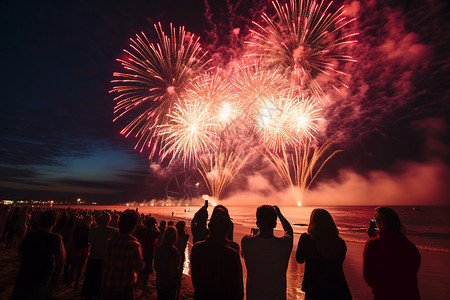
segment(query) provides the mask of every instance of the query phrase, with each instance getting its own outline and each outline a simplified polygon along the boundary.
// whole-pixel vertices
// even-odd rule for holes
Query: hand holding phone
[[[369,238],[373,238],[376,237],[376,232],[378,229],[376,223],[374,219],[373,218],[370,222],[369,227],[367,231]]]
[[[252,228],[251,231],[251,235],[254,236],[258,235],[259,233],[259,228]]]

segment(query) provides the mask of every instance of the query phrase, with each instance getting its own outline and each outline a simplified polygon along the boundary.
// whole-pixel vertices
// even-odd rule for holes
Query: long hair
[[[337,259],[342,249],[340,242],[339,236],[339,232],[332,217],[329,212],[323,209],[314,209],[311,214],[310,221],[308,228],[308,233],[316,243],[317,249],[321,256],[327,259]]]
[[[405,229],[402,224],[399,217],[396,212],[392,209],[388,207],[384,207],[380,206],[375,209],[375,218],[378,224],[382,223],[381,224],[381,229],[385,229],[393,232],[400,233],[404,235],[405,233]]]

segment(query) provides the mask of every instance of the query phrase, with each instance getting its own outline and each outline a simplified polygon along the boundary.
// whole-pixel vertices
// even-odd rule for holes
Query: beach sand
[[[5,249],[3,241],[0,245],[0,299],[10,299],[13,289],[19,267],[19,258],[18,251],[14,249]],[[54,299],[67,300],[80,300],[85,298],[80,296],[80,290],[74,290],[73,287],[66,287],[61,276],[59,277],[57,288],[54,290],[53,295]],[[183,275],[182,281],[182,285],[180,293],[180,300],[193,299],[194,291],[192,286],[192,282],[189,276]],[[144,296],[141,296],[142,291],[137,288],[136,299],[149,300],[157,299],[156,284],[155,286],[156,274],[151,274],[149,282],[149,293]],[[84,275],[83,273],[80,282],[84,282]]]
[[[442,300],[447,299],[450,294],[450,286],[448,282],[449,278],[442,274],[447,274],[450,267],[450,255],[445,253],[440,253],[424,250],[420,250],[422,257],[422,263],[418,274],[419,282],[419,288],[422,299],[433,300]],[[344,265],[344,270],[354,300],[360,300],[373,299],[372,294],[370,289],[364,281],[362,275],[362,256],[364,244],[359,242],[347,242],[347,253]],[[0,245],[0,299],[9,299],[12,291],[16,276],[18,271],[19,261],[17,250],[7,249],[4,248],[4,241]],[[304,294],[301,290],[301,286],[304,270],[304,264],[298,264],[295,260],[295,253],[299,236],[295,233],[294,240],[293,251],[291,255],[287,275],[287,299],[304,299]],[[60,283],[54,294],[55,299],[84,299],[79,296],[79,291],[74,291],[73,288],[67,288],[60,277]],[[188,267],[187,265],[184,272],[181,290],[181,295],[180,299],[193,299],[193,289]],[[160,215],[152,213],[152,216],[156,218],[158,222],[161,220],[172,220],[176,222],[180,220],[185,220],[187,227],[187,231],[190,235],[190,240],[186,252],[189,254],[185,263],[189,264],[189,256],[192,245],[192,238],[189,226],[191,220],[183,217],[171,217],[167,215]],[[250,227],[239,224],[235,224],[234,233],[234,240],[239,243],[243,236],[250,233]],[[155,275],[151,275],[149,283],[151,293],[144,297],[140,297],[141,291],[137,292],[138,299],[156,299]],[[245,285],[246,272],[244,260],[241,258],[244,274],[244,287]],[[279,237],[282,233],[278,230],[275,234]]]

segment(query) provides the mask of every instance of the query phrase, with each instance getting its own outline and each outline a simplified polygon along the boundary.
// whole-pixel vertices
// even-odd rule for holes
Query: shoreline
[[[419,289],[422,299],[433,300],[445,300],[450,294],[450,288],[449,277],[439,275],[448,273],[450,269],[450,253],[440,252],[418,248],[422,258],[421,266],[418,273]],[[353,240],[347,240],[345,234],[340,236],[345,240],[347,247],[347,252],[344,264],[344,272],[351,292],[354,300],[364,300],[373,298],[371,289],[366,283],[363,278],[362,271],[364,242]],[[288,299],[304,299],[304,294],[301,290],[301,286],[304,270],[304,264],[298,264],[295,259],[295,253],[300,233],[294,233],[293,247],[287,272],[287,287]],[[189,243],[192,247],[192,236],[190,230],[190,219],[186,216],[175,215],[171,218],[169,209],[167,215],[153,212],[151,214],[157,221],[164,220],[168,221],[172,220],[175,222],[181,220],[186,221],[186,229],[190,236]],[[247,224],[235,223],[234,234],[234,239],[239,245],[243,236],[250,233],[250,228]],[[244,274],[244,286],[245,288],[246,273],[245,262],[241,256],[241,261]],[[275,231],[275,235],[280,236],[280,231],[278,227]],[[194,214],[199,207],[191,207]],[[185,249],[189,256],[190,249]]]
[[[422,299],[437,300],[446,299],[450,293],[449,275],[450,267],[450,254],[418,248],[422,257],[421,267],[418,274],[419,288]],[[344,270],[353,299],[360,300],[373,298],[371,290],[364,281],[362,274],[362,254],[364,246],[364,242],[352,239],[346,239],[346,234],[341,234],[347,245],[347,254],[344,263]],[[186,222],[186,230],[190,237],[186,251],[186,257],[180,299],[193,299],[193,289],[191,279],[189,275],[189,258],[192,247],[192,235],[190,231],[190,223],[193,215],[200,207],[191,207],[183,213],[184,207],[171,209],[167,206],[167,209],[144,210],[139,212],[150,213],[156,219],[158,223],[162,220],[176,222],[181,220]],[[5,249],[5,242],[0,242],[0,299],[9,299],[14,285],[19,265],[19,256],[17,250]],[[304,299],[304,294],[301,290],[301,285],[304,269],[304,264],[298,264],[295,259],[295,253],[300,233],[306,231],[305,224],[299,224],[303,226],[295,230],[292,250],[287,273],[287,299]],[[85,299],[79,296],[79,292],[65,286],[61,276],[59,285],[55,292],[55,299]],[[235,222],[234,239],[239,245],[243,236],[250,233],[252,222]],[[152,292],[144,297],[140,297],[141,291],[137,292],[137,299],[156,299],[155,274],[150,276],[149,286]],[[245,287],[246,272],[245,263],[241,256],[241,261],[243,269]],[[275,229],[275,235],[280,236],[280,228]],[[78,207],[82,209],[97,209],[93,207]],[[110,209],[119,210],[117,206]],[[121,207],[121,211],[128,208]],[[98,209],[105,209],[105,207],[99,207]],[[211,206],[208,213],[212,212]],[[174,211],[174,217],[170,214]]]

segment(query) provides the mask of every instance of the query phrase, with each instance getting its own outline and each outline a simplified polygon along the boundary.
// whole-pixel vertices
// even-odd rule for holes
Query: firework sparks
[[[218,129],[222,131],[232,127],[227,125],[232,125],[233,122],[239,118],[238,113],[241,109],[241,102],[238,101],[232,85],[229,80],[229,73],[222,75],[220,74],[221,70],[218,69],[214,74],[206,73],[195,81],[192,84],[186,92],[186,98],[194,102],[201,102],[210,103],[210,112],[218,124],[217,130]]]
[[[288,80],[275,68],[268,70],[264,69],[260,64],[253,64],[251,65],[239,66],[239,71],[237,75],[233,77],[233,84],[236,88],[236,92],[245,110],[247,115],[253,115],[255,112],[255,106],[261,98],[270,97],[276,95],[285,95],[289,90],[290,85]]]
[[[319,122],[323,120],[321,113],[322,109],[316,106],[316,102],[311,98],[305,98],[288,94],[285,96],[260,98],[256,103],[257,112],[253,117],[254,130],[260,141],[265,147],[274,151],[285,151],[287,147],[293,147],[301,143],[305,140],[315,140],[315,135],[319,129]]]
[[[261,25],[253,22],[257,29],[251,31],[253,40],[247,43],[257,49],[256,53],[249,55],[259,57],[270,66],[284,69],[286,75],[292,74],[291,78],[297,81],[319,99],[326,96],[322,88],[315,79],[321,74],[328,75],[333,74],[338,82],[343,84],[338,76],[347,74],[337,69],[337,62],[354,61],[351,57],[340,53],[341,46],[357,42],[353,38],[358,34],[356,33],[342,35],[340,30],[355,19],[348,20],[344,15],[344,6],[334,12],[330,12],[331,1],[326,7],[323,1],[317,2],[313,0],[291,0],[290,4],[282,5],[277,0],[273,2],[276,13],[275,21],[266,14],[261,15],[265,23]],[[337,89],[333,84],[329,83],[333,88]]]
[[[343,84],[338,77],[345,74],[338,69],[338,63],[354,60],[340,52],[343,45],[355,42],[352,38],[357,34],[342,34],[342,28],[352,21],[345,18],[343,7],[334,12],[330,12],[330,4],[308,0],[291,0],[289,4],[282,5],[277,1],[273,2],[276,12],[274,20],[263,14],[264,25],[254,23],[257,28],[251,32],[252,39],[249,43],[256,51],[248,56],[256,57],[252,64],[239,66],[234,76],[229,71],[204,69],[207,63],[197,38],[185,32],[183,26],[176,30],[171,24],[169,36],[165,34],[160,24],[154,25],[159,39],[156,44],[150,43],[144,33],[131,40],[130,50],[124,50],[127,57],[119,60],[126,71],[115,74],[113,93],[117,92],[115,112],[116,120],[125,117],[130,120],[121,133],[127,137],[132,133],[137,139],[136,148],[150,148],[150,159],[159,148],[160,158],[180,159],[189,167],[195,166],[202,176],[212,197],[218,200],[247,160],[246,144],[252,134],[265,150],[265,155],[288,186],[296,191],[300,199],[323,167],[337,152],[324,156],[329,144],[325,144],[312,150],[311,142],[316,140],[322,118],[322,97],[326,97],[323,87],[318,83],[325,74],[329,83],[334,79]],[[245,138],[237,138],[238,133],[245,134]]]
[[[290,111],[291,124],[294,128],[296,135],[300,137],[302,140],[307,139],[311,140],[315,140],[315,136],[319,130],[319,123],[324,121],[322,114],[322,108],[317,107],[317,101],[313,100],[312,98],[308,97],[300,100],[296,99],[297,104],[294,104],[294,109]]]
[[[113,100],[117,101],[114,112],[117,116],[114,121],[124,117],[131,120],[121,131],[127,138],[132,132],[137,139],[136,148],[140,147],[140,152],[146,147],[151,147],[150,158],[154,155],[160,141],[160,136],[157,130],[158,126],[167,123],[167,116],[170,111],[179,100],[181,94],[185,91],[187,87],[207,63],[199,43],[199,38],[185,32],[184,27],[177,28],[179,32],[170,24],[170,35],[166,35],[163,30],[161,24],[155,25],[158,40],[156,44],[151,43],[143,32],[134,39],[131,39],[130,50],[124,50],[127,58],[118,60],[126,71],[113,73],[117,79],[112,81],[115,85],[111,91],[120,94]]]
[[[324,156],[330,145],[328,142],[312,150],[311,142],[307,141],[302,144],[294,147],[293,153],[288,153],[287,151],[277,152],[269,150],[266,151],[265,155],[274,167],[281,178],[294,194],[297,202],[301,204],[305,192],[310,186],[325,165],[333,156],[337,154],[341,150],[337,150],[328,156]],[[323,158],[322,162],[319,161]]]
[[[215,199],[220,200],[224,191],[232,181],[235,176],[245,163],[248,157],[243,154],[242,148],[238,147],[239,150],[230,151],[228,149],[220,149],[215,153],[210,153],[202,159],[199,160],[200,164],[198,169],[204,180],[211,196]]]
[[[269,98],[267,97],[260,100],[257,106],[258,110],[255,116],[255,131],[261,142],[268,148],[276,151],[285,150],[287,146],[291,145],[292,146],[300,142],[296,134],[292,125],[292,120],[290,112],[294,109],[293,103],[295,103],[288,98]]]
[[[176,158],[182,158],[185,164],[190,164],[196,162],[199,155],[203,153],[216,150],[217,124],[214,117],[211,113],[211,103],[199,101],[185,101],[175,104],[172,113],[168,114],[168,123],[163,125],[159,126],[159,134],[164,140],[162,155],[162,159],[168,155],[172,155],[172,160]]]

